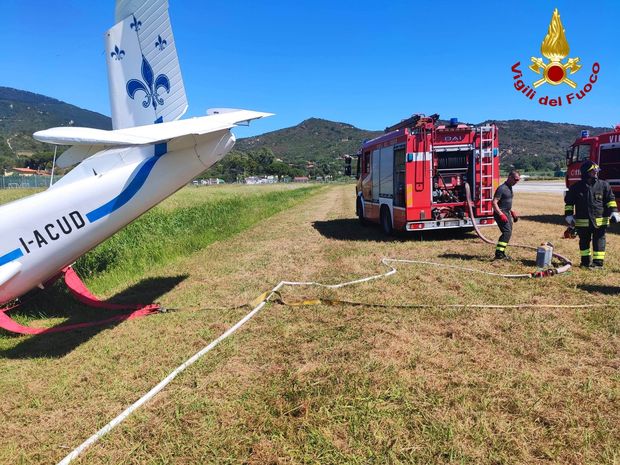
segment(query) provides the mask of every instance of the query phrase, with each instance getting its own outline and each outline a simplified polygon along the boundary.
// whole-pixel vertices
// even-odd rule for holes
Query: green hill
[[[359,129],[347,123],[336,122],[315,118],[310,118],[293,127],[283,129],[248,138],[240,139],[235,148],[245,152],[262,148],[266,148],[272,151],[276,157],[301,168],[305,168],[307,164],[326,163],[330,164],[339,159],[346,154],[355,154],[363,141],[380,135],[383,131],[374,131]]]
[[[31,136],[34,132],[52,127],[72,125],[90,127],[101,129],[111,129],[111,119],[98,113],[83,109],[55,99],[38,94],[6,87],[0,87],[0,164],[0,168],[17,164],[20,158],[24,159],[36,154],[50,152],[50,146],[35,141]]]
[[[347,123],[310,118],[295,126],[239,140],[234,151],[206,173],[207,177],[222,177],[230,181],[245,176],[266,174],[285,175],[338,175],[343,169],[343,155],[355,154],[363,141],[380,135],[384,131],[359,129]],[[111,121],[109,117],[45,96],[11,88],[0,87],[0,168],[18,165],[48,164],[51,150],[49,146],[36,142],[32,137],[33,132],[51,127],[72,125],[111,130]],[[499,128],[501,161],[504,168],[514,166],[525,171],[554,171],[563,166],[566,147],[585,129],[595,135],[609,129],[582,125],[524,120],[495,121]],[[385,121],[386,126],[396,121]]]
[[[244,177],[256,175],[300,176],[307,175],[316,176],[337,175],[344,170],[344,155],[356,153],[363,140],[375,137],[382,132],[362,130],[346,123],[334,122],[316,118],[310,118],[293,127],[278,130],[253,137],[238,140],[234,151],[205,173],[204,177],[215,177],[222,178],[230,182]]]
[[[302,171],[306,174],[336,174],[343,169],[342,155],[356,153],[363,140],[375,137],[384,132],[359,129],[349,124],[312,118],[292,127],[283,129],[250,138],[240,139],[235,147],[236,152],[254,152],[260,150],[272,152],[275,158]],[[565,150],[585,128],[592,134],[598,134],[610,129],[583,125],[525,120],[494,121],[499,128],[501,164],[506,168],[513,166],[524,171],[555,171],[563,166],[565,158]]]
[[[552,123],[543,121],[521,120],[495,121],[499,129],[501,164],[506,167],[513,165],[518,168],[528,170],[553,170],[564,165],[566,148],[580,135],[582,130],[588,130],[592,136],[610,130],[611,128],[594,127],[564,123]]]

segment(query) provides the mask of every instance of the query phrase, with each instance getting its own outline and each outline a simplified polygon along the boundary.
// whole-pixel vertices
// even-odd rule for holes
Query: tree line
[[[326,163],[315,163],[313,167],[309,168],[305,165],[298,165],[286,163],[276,158],[271,148],[262,148],[246,152],[234,150],[200,176],[206,178],[219,178],[229,182],[235,182],[251,176],[255,176],[272,175],[281,177],[312,176],[321,176],[337,174],[334,167]]]

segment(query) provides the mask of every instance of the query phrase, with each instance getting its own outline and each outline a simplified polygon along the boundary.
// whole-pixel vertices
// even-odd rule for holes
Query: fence
[[[47,188],[50,184],[50,176],[30,175],[32,176],[15,175],[10,176],[0,176],[0,189],[34,188]],[[54,183],[62,177],[56,176],[54,178]]]

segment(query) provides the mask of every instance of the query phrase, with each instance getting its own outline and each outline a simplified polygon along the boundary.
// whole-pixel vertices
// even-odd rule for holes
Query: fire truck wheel
[[[391,216],[389,209],[384,205],[381,209],[380,217],[380,221],[383,232],[387,235],[392,235],[393,231],[392,221]]]
[[[356,214],[361,225],[366,226],[367,222],[363,214],[363,207],[362,202],[360,198],[358,198],[356,202]]]

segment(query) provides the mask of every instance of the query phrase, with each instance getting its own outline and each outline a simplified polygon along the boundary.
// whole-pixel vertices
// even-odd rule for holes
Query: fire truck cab
[[[415,115],[410,118],[386,129],[385,134],[364,143],[358,153],[358,180],[356,188],[356,213],[362,224],[368,221],[379,223],[386,234],[390,234],[393,230],[408,231],[454,228],[473,228],[473,222],[479,225],[494,225],[492,202],[493,194],[499,183],[499,156],[497,127],[493,124],[476,127],[460,123],[454,118],[447,124],[438,124],[438,116]],[[467,203],[465,183],[470,185],[473,203],[474,218],[470,218]]]
[[[581,136],[568,148],[566,156],[567,165],[566,180],[566,186],[569,187],[573,184],[581,179],[580,169],[581,165],[584,161],[589,159],[598,164],[601,170],[599,177],[609,182],[617,199],[620,198],[620,125],[618,124],[612,132],[604,133],[597,136],[590,136],[588,131],[582,131]]]

